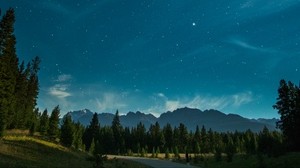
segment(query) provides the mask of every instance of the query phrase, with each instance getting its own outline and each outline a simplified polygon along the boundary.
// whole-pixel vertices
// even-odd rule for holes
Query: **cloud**
[[[222,110],[226,108],[237,108],[243,105],[245,105],[253,101],[254,100],[252,91],[245,91],[247,92],[242,92],[230,95],[216,96],[209,96],[195,95],[197,96],[186,98],[188,97],[183,97],[175,99],[169,98],[163,94],[165,96],[161,98],[161,94],[160,94],[156,94],[159,99],[161,101],[160,105],[158,101],[158,103],[143,111],[150,113],[158,114],[158,112],[174,111],[175,110],[182,107],[197,108],[202,110],[209,109],[213,109]]]
[[[118,94],[112,93],[104,93],[101,98],[97,98],[95,99],[96,101],[97,110],[103,111],[110,110],[114,110],[126,107],[127,105],[123,102],[122,101]]]
[[[227,42],[234,45],[239,46],[239,47],[251,50],[256,51],[268,53],[274,53],[277,51],[271,48],[265,48],[262,46],[258,47],[247,42],[238,38],[232,37],[234,38],[230,38]]]
[[[183,104],[181,104],[181,102],[177,100],[173,101],[175,100],[169,100],[165,102],[165,107],[166,111],[172,111],[176,109],[181,107]]]
[[[58,75],[56,79],[52,81],[55,83],[55,84],[48,89],[48,94],[49,94],[55,97],[61,99],[59,100],[64,99],[71,96],[72,95],[69,90],[70,84],[69,82],[72,78],[72,76],[68,74],[60,74],[62,75]]]
[[[207,97],[198,95],[194,97],[189,99],[183,99],[171,100],[167,100],[165,103],[165,110],[168,111],[173,111],[177,109],[178,108],[186,107],[202,109],[216,109],[220,110],[230,105],[230,103],[233,103],[233,100],[227,98],[231,96],[212,97]]]
[[[62,74],[60,75],[59,75],[55,81],[58,82],[66,82],[71,80],[72,78],[72,76],[68,74]]]
[[[164,98],[166,96],[162,93],[157,93],[157,96],[160,97]]]
[[[58,98],[65,98],[71,96],[71,93],[67,92],[68,88],[68,85],[62,84],[55,84],[55,85],[49,88],[49,92],[48,92],[49,94]]]
[[[254,0],[245,0],[243,1],[238,1],[241,11],[239,12],[240,14],[244,13],[248,16],[261,16],[270,15],[270,14],[279,12],[291,7],[299,4],[299,0],[274,0],[270,1]]]
[[[239,40],[240,39],[233,39],[229,41],[231,43],[241,47],[244,48],[252,50],[260,50],[260,48],[254,46],[247,43],[247,42]]]
[[[151,100],[147,100],[150,102],[152,101],[149,106],[141,110],[142,112],[146,113],[150,113],[157,117],[163,112],[169,111],[173,111],[179,108],[187,107],[191,108],[195,108],[203,110],[210,109],[222,110],[224,112],[232,112],[232,110],[239,109],[240,106],[246,105],[254,101],[253,93],[250,91],[244,91],[246,92],[241,92],[233,94],[217,96],[203,95],[199,95],[199,94],[192,97],[188,97],[180,96],[182,97],[173,98],[169,97],[163,93],[156,93],[151,96]]]
[[[248,92],[236,94],[232,96],[233,102],[233,106],[238,107],[244,104],[246,104],[253,101],[253,96],[252,92],[248,91]]]

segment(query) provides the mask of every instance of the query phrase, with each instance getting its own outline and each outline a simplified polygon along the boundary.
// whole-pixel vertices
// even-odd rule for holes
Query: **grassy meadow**
[[[71,149],[64,147],[57,143],[48,141],[42,139],[38,136],[28,136],[28,131],[16,130],[7,131],[5,136],[0,139],[0,167],[60,167],[81,167],[88,168],[93,167],[94,163],[92,156],[87,153],[76,150]],[[115,167],[124,168],[128,167],[137,168],[146,168],[146,166],[133,162],[125,160],[115,159],[111,159],[104,162],[105,168],[111,168]]]

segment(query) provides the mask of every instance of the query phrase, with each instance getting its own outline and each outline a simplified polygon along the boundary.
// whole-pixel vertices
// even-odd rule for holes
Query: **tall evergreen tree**
[[[134,143],[136,144],[140,144],[141,147],[145,147],[147,142],[146,131],[146,129],[143,123],[141,122],[140,121],[137,125],[136,129],[134,130],[136,131],[132,131],[133,136],[135,136],[135,138],[134,138],[136,142]]]
[[[14,117],[16,100],[14,93],[15,93],[16,80],[18,72],[18,60],[15,47],[16,41],[14,34],[14,23],[15,21],[14,10],[10,7],[0,21],[0,135],[2,137],[3,131],[12,119],[13,115]]]
[[[71,147],[74,141],[75,131],[74,129],[74,125],[72,121],[71,115],[66,115],[63,120],[63,123],[61,127],[60,141],[63,145],[67,147]]]
[[[187,127],[182,123],[180,123],[179,128],[179,150],[180,152],[184,152],[187,149],[188,145],[188,134]]]
[[[173,138],[174,140],[173,135],[173,131],[172,127],[168,122],[167,125],[163,128],[163,132],[165,140],[165,147],[168,149],[172,149],[174,144],[173,143]]]
[[[42,114],[40,118],[40,122],[38,131],[39,131],[41,135],[46,135],[49,127],[49,118],[47,109],[45,109]]]
[[[39,66],[41,61],[39,57],[36,57],[31,61],[30,66],[30,73],[27,90],[27,99],[25,109],[26,114],[25,117],[25,126],[28,127],[33,122],[33,118],[35,118],[35,113],[34,115],[33,111],[37,103],[37,99],[39,91],[39,85],[38,76]]]
[[[117,110],[113,119],[112,124],[112,128],[114,137],[115,147],[115,153],[118,154],[124,152],[124,145],[123,132],[123,128],[120,122],[119,115],[119,114],[118,110]]]
[[[74,145],[75,149],[77,149],[84,150],[83,145],[82,139],[84,131],[84,126],[78,121],[74,126],[75,130],[73,131],[75,131],[74,136]]]
[[[285,80],[281,80],[280,85],[278,91],[278,96],[277,101],[273,108],[277,109],[279,114],[280,114],[280,120],[277,124],[278,128],[280,128],[282,131],[285,137],[287,143],[290,150],[299,151],[300,151],[300,131],[299,133],[300,125],[300,89],[291,82],[289,80],[288,84]]]
[[[60,110],[59,106],[56,106],[53,110],[49,119],[49,124],[48,135],[53,139],[57,138],[59,133],[59,122]]]
[[[12,119],[9,123],[8,128],[12,129],[15,128],[25,128],[25,121],[26,115],[25,110],[25,106],[27,99],[27,98],[28,74],[29,74],[27,69],[25,69],[24,61],[23,61],[20,66],[16,80],[17,80],[16,85],[15,92],[16,104],[14,113]]]
[[[98,115],[99,114],[95,113],[94,114],[90,123],[90,124],[85,131],[83,135],[83,144],[84,142],[86,149],[84,150],[89,151],[93,138],[95,140],[93,141],[98,141],[100,132],[100,124],[98,119]]]

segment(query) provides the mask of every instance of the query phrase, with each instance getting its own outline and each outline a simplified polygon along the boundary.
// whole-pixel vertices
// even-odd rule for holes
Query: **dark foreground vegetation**
[[[37,56],[26,65],[18,59],[15,48],[16,40],[14,33],[14,9],[9,9],[3,16],[0,22],[0,132],[1,154],[0,165],[10,165],[14,166],[27,165],[37,166],[53,164],[53,168],[59,164],[64,164],[68,166],[77,160],[85,164],[84,153],[78,153],[77,150],[89,153],[93,157],[95,167],[105,167],[105,154],[119,154],[130,155],[137,154],[141,156],[159,157],[160,153],[164,153],[166,159],[172,158],[179,161],[183,160],[205,167],[222,164],[223,166],[234,167],[234,164],[264,167],[275,167],[283,164],[293,167],[292,163],[299,163],[299,153],[285,153],[288,152],[300,152],[300,88],[291,82],[280,81],[277,102],[273,107],[278,110],[281,117],[277,125],[281,131],[269,131],[266,127],[259,133],[248,130],[244,132],[231,132],[221,133],[202,127],[197,127],[195,132],[188,131],[184,123],[172,128],[170,124],[162,126],[155,122],[147,131],[143,123],[138,123],[134,128],[122,127],[117,110],[111,126],[101,127],[96,112],[87,128],[78,123],[74,123],[69,115],[64,118],[61,125],[59,122],[60,110],[59,106],[54,107],[49,117],[47,109],[40,113],[36,105],[39,88],[38,75],[40,60]],[[29,130],[30,137],[25,138],[5,136],[5,131],[12,129]],[[66,147],[48,148],[45,143],[51,141]],[[33,138],[38,135],[38,139]]]

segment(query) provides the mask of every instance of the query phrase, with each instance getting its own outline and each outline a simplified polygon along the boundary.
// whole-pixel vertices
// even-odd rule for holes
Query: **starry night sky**
[[[203,1],[197,0],[134,0],[130,1],[122,0],[42,0],[37,1],[19,0],[5,0],[0,2],[2,14],[10,7],[14,7],[16,14],[15,33],[17,40],[17,53],[19,58],[28,62],[35,56],[39,56],[42,60],[41,69],[39,73],[40,83],[40,90],[38,105],[41,109],[47,108],[51,110],[59,103],[62,115],[69,111],[87,108],[93,111],[114,113],[118,108],[121,114],[139,110],[145,113],[154,113],[157,117],[160,113],[186,106],[203,110],[208,109],[216,109],[226,113],[234,113],[250,118],[269,118],[278,117],[277,112],[271,107],[276,101],[279,80],[284,78],[298,84],[300,72],[300,0],[232,0],[228,1],[212,0]]]

